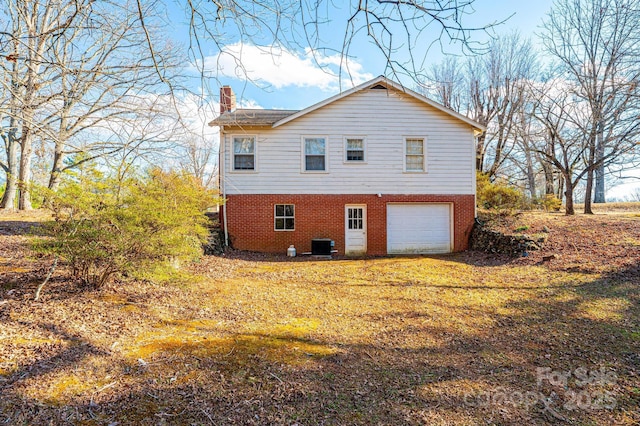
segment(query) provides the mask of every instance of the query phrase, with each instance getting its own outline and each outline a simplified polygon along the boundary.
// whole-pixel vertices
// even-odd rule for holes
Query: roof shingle
[[[237,126],[260,125],[271,125],[280,120],[298,112],[298,110],[281,110],[259,109],[237,109],[233,111],[224,113],[209,123],[210,126],[216,126],[233,125]]]

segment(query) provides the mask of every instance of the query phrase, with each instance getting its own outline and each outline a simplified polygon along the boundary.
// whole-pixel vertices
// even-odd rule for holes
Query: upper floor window
[[[304,137],[304,164],[305,162],[304,171],[326,171],[326,139],[323,137]]]
[[[348,162],[365,162],[365,143],[364,138],[347,137],[345,140],[345,146],[346,156],[345,160]]]
[[[425,140],[422,138],[405,138],[405,170],[408,172],[421,172],[425,171]]]
[[[233,136],[233,170],[255,170],[255,136]]]

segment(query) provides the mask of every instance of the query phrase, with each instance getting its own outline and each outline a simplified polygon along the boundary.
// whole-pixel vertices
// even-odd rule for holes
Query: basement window
[[[274,227],[276,231],[293,231],[295,228],[295,209],[293,204],[276,204],[274,208],[275,212],[274,217]]]

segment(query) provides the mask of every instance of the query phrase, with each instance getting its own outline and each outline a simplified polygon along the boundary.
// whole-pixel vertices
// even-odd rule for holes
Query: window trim
[[[348,135],[343,137],[343,164],[355,165],[362,164],[367,164],[368,157],[367,148],[367,137],[360,135]],[[359,139],[363,141],[363,146],[362,150],[363,156],[363,160],[348,160],[348,153],[347,144],[348,139]]]
[[[230,145],[231,163],[230,172],[235,173],[254,173],[258,172],[258,140],[257,135],[253,134],[231,134],[230,137]],[[235,169],[235,154],[234,146],[235,138],[253,138],[254,142],[254,149],[253,153],[254,159],[254,169]]]
[[[412,174],[419,173],[427,173],[427,136],[410,135],[408,136],[403,136],[403,172]],[[422,144],[423,150],[422,155],[423,159],[422,164],[422,170],[413,170],[407,169],[407,141],[412,139],[418,139],[422,140]]]
[[[279,232],[290,232],[295,231],[295,204],[291,203],[274,203],[273,207],[274,219],[274,231]],[[284,229],[278,229],[276,226],[276,220],[279,218],[285,219],[289,218],[293,219],[293,229],[286,229],[286,224]],[[293,206],[293,216],[286,216],[286,214],[282,216],[278,216],[276,212],[278,206]]]
[[[329,137],[326,135],[301,135],[301,172],[307,174],[324,174],[329,173]],[[324,139],[325,148],[324,159],[324,170],[306,170],[306,139]]]

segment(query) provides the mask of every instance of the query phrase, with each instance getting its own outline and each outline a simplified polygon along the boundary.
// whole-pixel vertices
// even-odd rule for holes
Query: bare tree
[[[7,188],[2,204],[3,208],[12,208],[16,190],[19,190],[19,209],[31,209],[29,185],[31,174],[31,168],[33,141],[39,126],[36,116],[38,108],[46,101],[49,95],[49,82],[43,69],[48,65],[44,55],[53,40],[61,36],[71,25],[75,17],[86,9],[90,9],[90,1],[59,2],[27,1],[20,0],[7,3],[5,19],[9,26],[0,34],[12,48],[8,68],[3,62],[1,72],[10,78],[2,79],[4,86],[4,94],[9,97],[8,126],[4,140],[8,154],[8,163],[12,163],[15,158],[15,142],[20,146],[18,164],[8,164]],[[12,182],[17,171],[16,185]]]
[[[339,71],[340,79],[350,80],[349,64],[353,54],[363,42],[375,44],[386,65],[386,72],[392,75],[407,75],[418,81],[425,72],[424,63],[427,51],[434,45],[438,45],[443,52],[447,46],[455,45],[465,53],[475,53],[486,50],[486,45],[475,36],[491,33],[499,21],[478,26],[466,24],[467,19],[474,11],[474,0],[363,0],[339,3],[329,0],[265,0],[259,1],[229,0],[212,2],[201,0],[187,0],[185,11],[190,23],[192,45],[191,50],[195,60],[200,60],[205,56],[202,47],[204,42],[214,42],[221,51],[232,35],[234,42],[250,43],[256,45],[308,49],[315,55],[338,52],[342,59]],[[335,39],[336,32],[343,34],[341,44],[330,44],[326,40]],[[238,58],[237,68],[242,71],[242,63]],[[343,21],[336,20],[335,15],[345,17]]]
[[[217,146],[214,142],[213,138],[196,135],[192,135],[184,140],[179,148],[183,155],[179,162],[182,170],[196,177],[201,184],[205,187],[211,188],[217,185],[216,181],[218,170],[216,158],[218,153]]]
[[[18,78],[17,49],[18,45],[17,41],[12,41],[13,51],[10,55],[11,61],[7,77],[8,87],[2,86],[3,97],[2,95],[3,104],[0,110],[2,114],[1,121],[2,122],[1,135],[4,145],[5,161],[0,161],[0,167],[4,171],[6,179],[5,191],[0,202],[0,208],[5,209],[13,209],[15,205],[18,183],[19,159],[18,122],[19,111],[18,104],[18,98],[11,95],[18,85]]]
[[[441,63],[433,65],[430,73],[427,78],[428,82],[426,84],[428,93],[437,101],[446,107],[460,113],[464,113],[463,108],[466,104],[468,98],[464,92],[466,76],[463,69],[463,61],[455,56],[447,56]]]
[[[47,100],[49,86],[44,69],[48,66],[44,55],[52,41],[62,36],[79,14],[91,9],[91,2],[82,0],[62,2],[56,1],[51,2],[18,0],[14,2],[7,2],[6,19],[9,26],[0,34],[12,48],[9,70],[2,68],[10,78],[3,79],[5,92],[10,98],[9,103],[14,105],[15,109],[10,108],[9,130],[20,134],[15,139],[20,146],[17,186],[19,190],[19,209],[31,209],[31,203],[29,187],[33,145],[33,140],[39,129],[39,124],[36,118],[38,108]],[[9,185],[3,206],[12,207],[10,201],[15,195],[15,189]],[[16,143],[10,139],[5,139],[5,144]]]
[[[487,131],[479,136],[476,143],[476,170],[488,173],[492,177],[497,174],[503,163],[509,159],[509,154],[515,149],[516,123],[528,117],[520,113],[526,102],[527,91],[526,87],[529,81],[535,78],[536,56],[529,40],[523,40],[517,32],[497,37],[490,42],[488,53],[459,60],[448,58],[433,68],[426,84],[429,94],[445,105],[472,118],[487,127]]]
[[[84,162],[122,150],[130,141],[122,141],[122,132],[114,132],[115,126],[135,127],[136,122],[147,120],[155,107],[149,102],[162,87],[158,75],[159,68],[168,77],[179,62],[162,43],[156,43],[154,52],[149,51],[148,37],[155,31],[153,23],[157,2],[152,0],[145,3],[146,28],[140,25],[138,9],[141,5],[137,2],[101,2],[69,0],[45,1],[14,1],[7,6],[6,20],[11,23],[11,30],[1,34],[15,50],[8,62],[0,64],[0,73],[11,78],[3,78],[6,103],[3,137],[7,153],[7,164],[3,166],[9,183],[1,207],[13,207],[12,199],[19,188],[19,209],[31,209],[29,185],[32,177],[33,145],[35,140],[51,148],[49,188],[56,189],[62,171],[78,166],[75,160]],[[15,155],[16,142],[20,149]]]
[[[539,158],[536,154],[534,141],[537,135],[535,122],[532,118],[530,109],[526,107],[532,104],[529,102],[522,106],[514,118],[514,144],[515,142],[514,151],[508,160],[516,167],[525,178],[526,187],[532,200],[538,199],[537,186],[537,176],[540,170],[539,163]]]
[[[529,40],[523,40],[517,32],[492,40],[490,51],[487,55],[476,57],[469,61],[468,70],[468,81],[470,93],[469,116],[487,126],[487,133],[478,138],[476,153],[476,170],[487,172],[491,177],[495,175],[514,148],[516,126],[517,120],[526,118],[520,114],[526,100],[526,87],[529,81],[535,78],[535,65],[536,57]]]
[[[544,136],[538,140],[534,148],[544,161],[552,166],[562,174],[565,187],[565,214],[570,215],[575,214],[574,203],[574,191],[577,185],[586,174],[588,170],[585,159],[584,154],[588,139],[581,129],[572,122],[571,117],[580,116],[580,106],[573,97],[565,82],[556,78],[543,83],[537,83],[531,84],[530,88],[533,98],[532,114],[544,129]]]
[[[93,29],[88,36],[82,27],[57,40],[50,51],[51,61],[56,67],[54,75],[57,102],[53,102],[44,121],[49,124],[48,131],[54,146],[49,188],[56,190],[62,171],[77,166],[74,162],[64,162],[68,157],[81,152],[86,153],[81,158],[85,161],[118,152],[127,142],[118,136],[114,138],[113,123],[128,127],[136,127],[132,122],[149,120],[148,112],[161,115],[160,110],[149,100],[155,97],[154,91],[162,89],[153,61],[160,62],[165,73],[177,70],[178,59],[166,46],[157,47],[153,57],[147,48],[146,35],[137,23],[137,5],[126,3],[110,4],[105,7],[95,6],[91,15]],[[117,20],[111,19],[114,14],[118,16]],[[93,132],[94,138],[86,138]],[[84,47],[78,50],[78,44]]]
[[[595,172],[595,203],[605,202],[605,173],[607,164],[612,164],[630,154],[638,155],[638,148],[632,147],[640,131],[640,124],[637,119],[640,109],[640,90],[638,83],[640,76],[640,9],[635,0],[557,0],[544,23],[544,29],[541,36],[547,51],[563,65],[560,72],[575,83],[575,96],[583,100],[589,112],[582,122],[577,123],[588,138],[587,159],[589,163],[585,199],[585,213],[591,213],[591,200]]]

